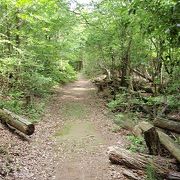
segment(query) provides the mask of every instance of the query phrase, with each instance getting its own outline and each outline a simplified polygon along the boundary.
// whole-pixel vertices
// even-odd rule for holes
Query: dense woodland
[[[63,84],[76,80],[79,71],[92,80],[98,86],[98,94],[106,99],[108,108],[115,113],[115,123],[124,128],[134,131],[133,127],[143,120],[152,123],[156,126],[166,129],[166,133],[178,144],[180,140],[180,128],[180,55],[180,2],[176,0],[105,0],[93,1],[87,4],[82,4],[75,1],[41,0],[0,0],[0,7],[0,107],[8,110],[20,115],[26,115],[33,121],[37,120],[42,111],[47,99],[53,92],[56,85]],[[169,156],[174,156],[179,162],[180,158],[179,147],[175,154],[171,147],[166,147],[160,132],[154,132],[154,128],[146,124],[148,128],[140,125],[142,132],[152,130],[155,136],[159,133],[159,141],[171,152]],[[152,145],[150,141],[149,148],[150,154],[164,156],[164,152],[160,152],[158,142]],[[114,155],[112,161],[118,161]],[[133,141],[139,141],[134,137]],[[159,174],[166,174],[164,171]]]
[[[46,1],[9,1],[3,0],[1,3],[1,24],[0,28],[1,36],[0,45],[1,51],[0,60],[1,82],[1,104],[16,111],[20,110],[27,105],[33,104],[33,98],[41,96],[48,92],[55,84],[66,82],[75,78],[75,72],[72,67],[77,65],[76,61],[83,61],[85,73],[92,77],[96,75],[106,74],[113,83],[115,97],[121,88],[125,87],[124,93],[128,93],[132,95],[131,90],[141,90],[152,94],[145,99],[134,99],[138,104],[149,103],[155,106],[164,104],[171,108],[177,108],[179,104],[179,45],[180,41],[179,36],[179,5],[178,1],[125,1],[108,1],[94,2],[85,7],[79,4],[74,7],[72,2]],[[159,112],[156,106],[155,116]]]

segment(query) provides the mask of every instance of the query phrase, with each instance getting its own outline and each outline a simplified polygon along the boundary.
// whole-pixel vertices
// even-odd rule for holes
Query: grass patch
[[[64,104],[63,110],[61,109],[62,112],[64,117],[74,119],[80,119],[85,118],[88,112],[87,111],[87,110],[83,104],[79,103],[76,103],[72,102],[74,103],[69,103],[65,105]]]
[[[56,132],[54,136],[56,137],[68,135],[71,129],[72,125],[70,123],[66,125],[65,124],[64,128]]]

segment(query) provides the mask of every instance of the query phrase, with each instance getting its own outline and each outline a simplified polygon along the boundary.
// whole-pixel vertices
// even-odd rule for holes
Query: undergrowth
[[[46,103],[50,96],[52,95],[53,91],[52,92],[53,87],[57,85],[67,83],[76,80],[76,73],[72,67],[68,63],[64,63],[56,67],[55,69],[54,65],[51,71],[47,74],[47,70],[45,75],[43,72],[32,72],[30,67],[24,74],[23,70],[20,74],[13,73],[12,77],[9,77],[9,72],[8,65],[5,73],[0,76],[0,80],[2,79],[4,83],[0,89],[0,108],[4,108],[9,110],[17,114],[27,116],[30,120],[34,122],[39,121],[39,117],[40,117],[44,109]],[[13,71],[12,67],[13,68],[17,67],[13,64],[11,67],[11,71]]]
[[[15,97],[17,98],[11,98],[3,100],[0,101],[0,108],[4,108],[9,110],[15,113],[16,114],[23,115],[29,118],[31,122],[36,122],[40,120],[41,119],[39,119],[44,110],[46,104],[50,96],[50,94],[44,97],[40,98],[39,97],[37,102],[37,100],[33,100],[30,104],[26,105],[25,106],[24,102],[22,98]]]
[[[145,150],[145,144],[144,139],[139,137],[135,137],[134,135],[128,135],[127,138],[129,142],[130,140],[130,144],[128,148],[128,149],[133,152],[138,152],[143,153]]]

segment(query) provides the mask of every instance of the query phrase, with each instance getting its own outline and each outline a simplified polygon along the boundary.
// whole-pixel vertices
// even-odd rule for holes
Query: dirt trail
[[[17,135],[12,133],[5,129],[0,125],[0,146],[7,150],[7,155],[0,154],[0,179],[11,180],[91,180],[100,180],[127,179],[122,175],[123,167],[112,165],[110,164],[106,153],[107,147],[118,143],[118,145],[123,146],[123,138],[118,134],[112,132],[113,128],[112,117],[109,116],[102,100],[97,95],[96,90],[92,83],[80,76],[77,81],[68,85],[61,87],[57,87],[53,96],[50,100],[42,119],[36,126],[36,132],[28,139],[21,138]],[[4,170],[10,172],[7,174],[1,174]]]
[[[107,156],[106,152],[108,145],[112,145],[113,139],[116,140],[112,136],[112,127],[111,120],[104,115],[105,111],[102,107],[102,105],[96,95],[96,90],[89,81],[79,77],[79,80],[72,84],[66,86],[61,90],[62,94],[59,98],[58,102],[63,102],[59,108],[59,112],[63,118],[64,126],[55,133],[56,139],[59,144],[58,149],[59,157],[60,157],[55,179],[58,180],[104,180],[112,179],[112,175],[111,170]]]

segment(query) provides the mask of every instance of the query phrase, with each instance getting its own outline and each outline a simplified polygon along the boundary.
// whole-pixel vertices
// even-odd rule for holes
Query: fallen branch
[[[153,80],[140,72],[138,70],[132,69],[133,72],[143,78],[149,81],[149,82],[153,82]]]

